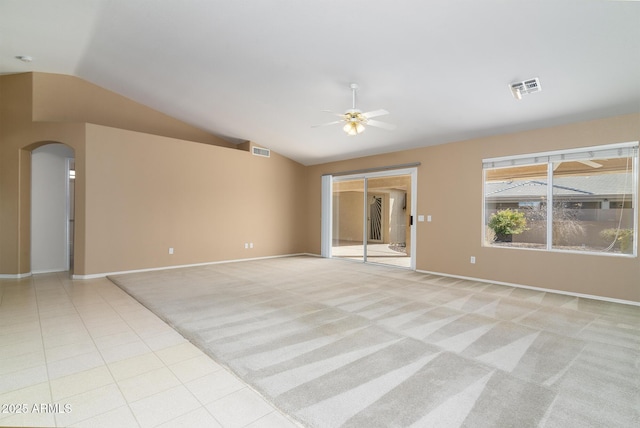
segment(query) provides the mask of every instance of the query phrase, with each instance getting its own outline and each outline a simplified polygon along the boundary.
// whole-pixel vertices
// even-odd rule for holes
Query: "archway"
[[[30,219],[31,223],[30,244],[30,261],[32,273],[41,273],[73,270],[74,198],[74,150],[67,145],[55,142],[48,142],[31,146],[31,166]]]

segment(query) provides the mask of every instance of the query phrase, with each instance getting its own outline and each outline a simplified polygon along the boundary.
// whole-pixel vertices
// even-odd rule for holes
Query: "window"
[[[637,255],[638,142],[504,158],[488,159],[483,161],[484,182],[484,246],[631,255]]]

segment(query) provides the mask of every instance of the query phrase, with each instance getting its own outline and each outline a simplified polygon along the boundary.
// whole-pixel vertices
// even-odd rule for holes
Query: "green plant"
[[[495,233],[495,241],[503,241],[512,235],[519,234],[527,230],[527,222],[524,213],[508,209],[503,209],[491,215],[488,225]]]
[[[611,244],[615,239],[615,242],[619,244],[622,253],[631,253],[632,248],[633,236],[634,236],[633,229],[623,229],[611,228],[600,231],[600,236]]]

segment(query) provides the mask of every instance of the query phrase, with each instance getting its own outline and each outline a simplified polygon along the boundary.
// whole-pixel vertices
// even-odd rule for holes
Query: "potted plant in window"
[[[495,236],[494,240],[497,242],[512,242],[512,235],[519,234],[527,230],[527,222],[524,213],[509,209],[503,209],[491,215],[488,225],[494,232]]]

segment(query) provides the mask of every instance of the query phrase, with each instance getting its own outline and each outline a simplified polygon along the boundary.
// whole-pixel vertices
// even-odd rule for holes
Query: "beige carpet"
[[[215,359],[225,365],[302,425],[312,427],[621,427],[640,426],[640,307],[424,274],[396,268],[309,257],[292,257],[115,276],[112,280]]]

